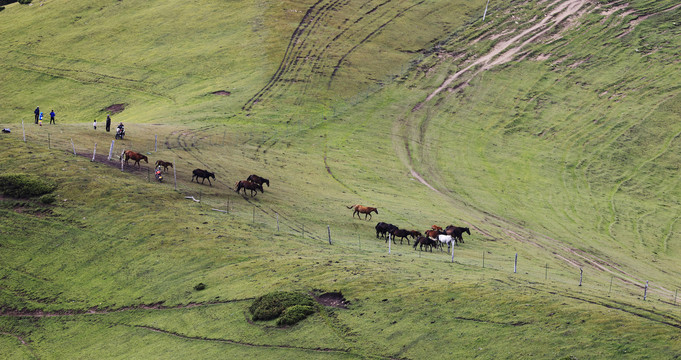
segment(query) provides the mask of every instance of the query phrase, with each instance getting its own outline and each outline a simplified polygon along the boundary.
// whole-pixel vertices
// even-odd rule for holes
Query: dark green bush
[[[206,285],[204,283],[200,283],[194,286],[194,288],[195,290],[200,291],[205,289],[206,287]]]
[[[56,201],[56,197],[54,194],[50,193],[49,194],[45,194],[40,197],[39,200],[41,203],[46,204],[51,204],[55,202]]]
[[[33,1],[31,0],[19,0],[17,1],[21,4],[29,4]]]
[[[0,6],[0,11],[4,10],[6,8],[4,6]]]
[[[311,296],[305,294],[290,292],[273,292],[257,298],[249,308],[249,310],[253,317],[253,320],[271,320],[278,317],[288,308],[297,305],[302,305],[312,307],[314,307],[315,303]]]
[[[7,174],[5,175],[0,175],[0,193],[9,196],[22,198],[29,197],[39,196],[50,193],[56,189],[57,185],[53,182],[35,175],[21,174]]]
[[[293,325],[306,318],[315,312],[315,308],[313,306],[303,305],[295,305],[285,309],[277,321],[277,326],[289,326]]]

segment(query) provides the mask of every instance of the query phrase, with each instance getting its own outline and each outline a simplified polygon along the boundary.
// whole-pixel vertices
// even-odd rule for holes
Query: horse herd
[[[449,252],[451,250],[451,246],[460,243],[464,243],[462,235],[467,232],[470,236],[470,229],[466,227],[458,227],[451,225],[444,228],[434,225],[422,233],[416,230],[411,230],[401,229],[394,225],[380,221],[375,227],[376,231],[376,238],[382,237],[386,239],[386,243],[391,239],[396,245],[396,238],[400,238],[400,245],[405,240],[410,244],[409,238],[411,237],[414,241],[413,246],[415,250],[418,244],[421,251],[424,246],[432,252],[432,248],[439,248],[443,252],[443,245],[447,244]]]
[[[443,228],[435,225],[422,233],[416,230],[411,230],[401,229],[394,225],[380,221],[376,226],[376,238],[382,237],[386,239],[387,243],[391,238],[394,244],[399,237],[401,245],[405,239],[408,245],[410,244],[410,236],[414,243],[414,250],[419,244],[422,251],[424,246],[432,252],[432,249],[439,247],[443,252],[443,245],[447,243],[448,251],[451,249],[452,244],[464,243],[462,236],[464,232],[470,235],[470,228],[450,225],[443,230]],[[245,197],[246,190],[250,190],[252,197],[257,195],[257,190],[264,194],[263,183],[270,187],[270,180],[253,174],[245,180],[238,181],[235,186],[235,190],[238,194],[242,189]],[[374,207],[370,207],[356,204],[352,206],[345,206],[349,209],[353,209],[353,219],[355,215],[361,219],[360,214],[364,214],[366,219],[371,219],[371,214],[374,213],[378,214],[378,209]],[[125,150],[121,155],[121,162],[124,156],[126,165],[131,158],[134,162],[132,166],[137,165],[141,168],[140,161],[143,160],[148,164],[148,159],[145,155],[129,150]],[[202,169],[194,169],[191,181],[202,179],[201,184],[208,180],[210,186],[212,186],[211,179],[215,180],[215,173]],[[159,160],[155,164],[156,168],[163,167],[166,172],[168,167],[173,167],[173,163]]]
[[[243,189],[244,197],[246,194],[246,190],[251,190],[251,196],[256,196],[259,189],[261,193],[264,193],[263,184],[266,184],[269,188],[270,184],[270,180],[254,174],[252,174],[246,180],[237,182],[235,186],[235,191],[238,192]],[[134,160],[133,166],[136,165],[141,168],[140,160],[144,160],[148,164],[148,156],[129,150],[125,150],[120,156],[120,160],[125,161],[126,165],[129,164],[129,160]],[[212,186],[211,179],[215,180],[215,175],[214,173],[204,169],[194,169],[192,172],[192,176],[191,183],[196,179],[197,184],[200,177],[202,179],[201,184],[204,184],[205,180],[209,180],[209,185]],[[157,160],[154,167],[158,168],[163,167],[165,172],[169,167],[173,168],[173,163],[161,160]]]

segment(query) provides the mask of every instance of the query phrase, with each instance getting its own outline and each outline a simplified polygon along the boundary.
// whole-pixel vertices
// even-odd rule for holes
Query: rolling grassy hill
[[[672,358],[680,354],[678,294],[678,155],[681,113],[679,95],[680,6],[674,1],[492,1],[483,22],[484,1],[235,1],[157,2],[56,0],[8,6],[0,14],[0,88],[3,94],[0,125],[13,131],[0,137],[0,172],[36,174],[59,183],[54,205],[35,200],[0,197],[0,354],[9,358]],[[253,322],[247,310],[254,298],[276,290],[310,293],[341,292],[350,304],[344,309],[328,307],[294,326],[278,329],[273,321]],[[451,253],[416,251],[406,244],[389,245],[373,231],[378,220],[421,231],[434,224],[470,226],[471,235]],[[126,123],[128,138],[113,145],[113,160],[107,159],[113,135],[91,128],[94,117],[102,123],[113,104],[124,104],[112,119]],[[272,186],[254,197],[235,194],[233,185],[253,172],[269,178]],[[122,169],[117,157],[124,148],[148,154],[151,163]],[[149,171],[158,158],[176,163],[163,184],[153,183]],[[34,126],[32,111],[38,104],[44,112],[57,111],[57,125]],[[352,203],[379,207],[371,222],[350,217]],[[195,167],[216,172],[212,187],[189,181]]]

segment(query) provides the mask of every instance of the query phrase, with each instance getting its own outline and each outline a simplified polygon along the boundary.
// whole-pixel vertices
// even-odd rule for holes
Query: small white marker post
[[[124,171],[124,162],[123,155],[125,151],[125,150],[124,148],[120,156],[121,170],[122,171]]]
[[[24,125],[24,121],[22,119],[22,129],[23,137],[23,141],[26,142],[26,137]]]
[[[580,268],[580,278],[579,285],[581,288],[582,284],[583,274],[583,270],[584,269]]]
[[[391,254],[391,234],[388,234],[388,240],[389,248],[389,252],[387,253]]]
[[[330,231],[330,225],[327,225],[328,237],[329,244],[331,245],[332,243]]]
[[[73,152],[73,154],[76,155],[75,145],[74,144],[72,139],[71,137],[71,141]]]
[[[91,162],[94,162],[95,161],[95,157],[96,153],[97,143],[95,143],[94,146],[93,154]]]
[[[516,252],[515,256],[514,265],[514,273],[518,272],[517,271],[517,261],[518,255]]]
[[[488,0],[485,8],[482,21],[484,22],[485,20],[486,14],[488,9],[489,1],[490,0]]]

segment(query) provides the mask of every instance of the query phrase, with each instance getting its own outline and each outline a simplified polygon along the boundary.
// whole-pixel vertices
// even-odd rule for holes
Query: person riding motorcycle
[[[125,134],[124,126],[122,122],[117,126],[116,138],[118,138],[122,139]]]

